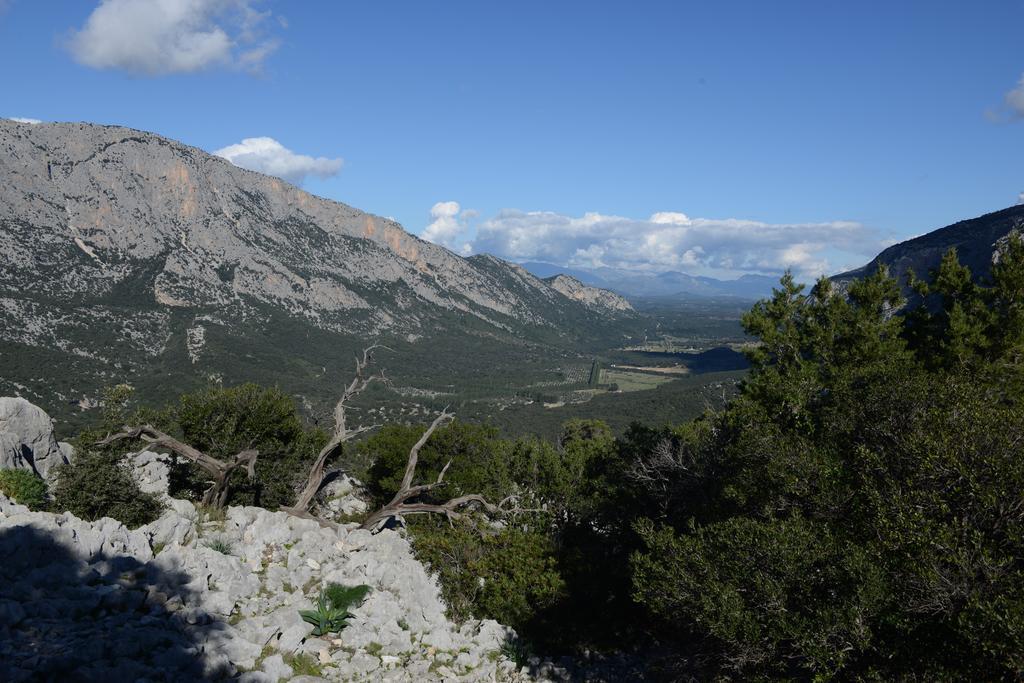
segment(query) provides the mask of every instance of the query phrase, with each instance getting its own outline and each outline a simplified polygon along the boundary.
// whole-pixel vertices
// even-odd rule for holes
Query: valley
[[[104,389],[126,383],[142,405],[158,408],[197,388],[255,383],[288,392],[313,424],[330,411],[356,354],[371,344],[382,345],[377,361],[389,380],[361,398],[368,420],[417,422],[449,405],[464,419],[497,424],[512,432],[551,436],[552,426],[577,415],[605,415],[623,424],[649,415],[649,395],[675,397],[659,405],[708,405],[700,378],[707,372],[727,372],[733,384],[746,365],[734,349],[745,341],[737,319],[749,302],[732,297],[651,296],[630,302],[613,292],[591,286],[565,273],[538,277],[519,265],[485,254],[466,258],[412,235],[392,221],[305,192],[278,179],[244,170],[198,149],[140,130],[84,124],[28,124],[1,120],[0,236],[7,254],[0,267],[0,394],[23,396],[44,408],[56,420],[58,433],[70,435],[94,422]]]
[[[531,339],[466,325],[458,334],[432,334],[415,337],[345,335],[315,327],[265,307],[260,318],[244,322],[245,334],[238,334],[240,322],[214,312],[183,315],[178,311],[123,312],[134,337],[117,328],[87,323],[69,324],[82,311],[42,302],[26,306],[46,310],[54,325],[33,332],[48,343],[9,340],[0,351],[0,394],[24,396],[44,407],[55,418],[59,434],[70,435],[95,421],[104,388],[129,383],[142,404],[158,408],[183,393],[214,385],[230,386],[247,382],[279,387],[293,396],[312,422],[329,412],[357,352],[374,342],[387,346],[378,353],[377,362],[390,381],[367,392],[359,406],[369,421],[419,421],[449,405],[464,419],[497,425],[507,432],[554,436],[564,420],[583,416],[607,419],[621,429],[634,420],[657,418],[669,423],[681,414],[694,415],[721,402],[722,392],[709,384],[726,382],[728,395],[744,373],[745,362],[737,349],[744,341],[735,310],[722,308],[705,314],[661,308],[644,311],[598,339]]]
[[[55,3],[0,0],[4,100],[0,128],[0,683],[44,681],[282,683],[673,683],[705,681],[1024,681],[1024,182],[1018,157],[1024,124],[1024,76],[1019,46],[1024,3],[294,2],[263,0],[95,0]]]

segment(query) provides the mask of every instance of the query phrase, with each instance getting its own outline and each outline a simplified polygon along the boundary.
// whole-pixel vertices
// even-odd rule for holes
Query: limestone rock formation
[[[29,470],[40,476],[50,478],[54,467],[70,461],[73,456],[73,448],[67,443],[59,443],[54,436],[53,422],[45,411],[22,398],[14,397],[0,397],[0,469],[16,468]]]
[[[322,528],[316,521],[254,507],[228,507],[222,517],[210,518],[190,502],[168,496],[169,456],[146,450],[125,456],[143,491],[157,494],[165,509],[157,520],[133,530],[108,517],[90,523],[69,513],[34,512],[0,494],[0,678],[15,683],[38,680],[175,681],[188,680],[234,680],[250,683],[333,681],[482,681],[497,682],[585,680],[602,681],[635,680],[635,662],[597,659],[581,670],[570,659],[556,664],[531,657],[530,666],[520,667],[503,653],[515,633],[492,620],[449,621],[436,578],[416,560],[402,528],[370,533],[349,522],[336,529]],[[340,632],[316,637],[298,611],[313,609],[320,590],[329,583],[370,586],[371,592]],[[364,509],[357,481],[342,475],[325,486],[326,509],[343,515]],[[0,405],[23,404],[0,398]]]
[[[31,125],[0,119],[0,233],[6,258],[0,268],[0,281],[5,289],[82,299],[111,297],[128,287],[168,309],[230,306],[244,299],[278,307],[330,328],[357,323],[360,330],[419,329],[433,309],[459,311],[496,324],[511,321],[552,324],[550,307],[560,307],[558,294],[538,279],[504,261],[466,259],[408,233],[396,223],[308,193],[281,180],[239,168],[225,160],[156,135],[120,127],[62,123]],[[521,285],[510,290],[509,279]]]
[[[414,356],[433,339],[446,342],[470,339],[541,341],[586,338],[607,331],[609,319],[622,319],[629,311],[581,304],[519,267],[487,254],[466,258],[408,233],[397,223],[306,192],[279,179],[244,170],[219,157],[157,135],[120,127],[63,123],[24,124],[0,118],[0,391],[44,402],[53,415],[65,421],[96,403],[101,387],[162,375],[161,389],[220,379],[237,382],[287,365],[309,371],[293,391],[307,396],[319,369],[351,357],[347,351],[371,338]]]
[[[554,289],[570,299],[581,303],[591,308],[614,311],[634,311],[632,305],[623,297],[608,290],[588,286],[571,276],[560,274],[543,280]]]
[[[22,681],[72,676],[88,680],[181,680],[238,678],[245,681],[290,680],[296,656],[316,666],[324,680],[351,681],[529,680],[499,652],[510,631],[492,621],[471,621],[458,626],[447,619],[436,580],[414,558],[407,540],[391,529],[375,535],[349,524],[337,531],[321,528],[316,522],[254,507],[231,507],[222,521],[207,521],[190,502],[168,498],[164,492],[165,513],[151,524],[132,530],[109,518],[90,523],[69,514],[32,512],[0,495],[0,622],[0,680]],[[373,591],[341,632],[316,638],[298,611],[313,608],[319,590],[329,582],[370,586]],[[157,492],[166,482],[166,467],[160,455],[148,451],[130,457],[143,487]]]

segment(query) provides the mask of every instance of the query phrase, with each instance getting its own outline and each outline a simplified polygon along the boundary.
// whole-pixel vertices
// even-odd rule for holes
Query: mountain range
[[[956,248],[961,262],[970,267],[976,278],[981,279],[988,275],[996,246],[1014,227],[1024,232],[1024,204],[1015,206],[956,223],[888,247],[866,265],[831,277],[834,281],[843,282],[873,273],[884,263],[905,287],[908,271],[913,270],[918,276],[926,277],[930,271],[938,266],[943,254],[951,248]],[[735,280],[726,280],[690,275],[681,272],[645,273],[609,268],[586,269],[565,267],[541,262],[523,262],[521,266],[538,277],[550,278],[558,274],[569,276],[592,287],[610,290],[631,298],[654,298],[735,297],[740,299],[755,300],[769,296],[779,279],[775,276],[745,275]]]
[[[630,298],[664,298],[671,297],[687,299],[701,298],[731,297],[752,301],[771,295],[772,287],[778,283],[778,277],[749,274],[734,280],[724,280],[703,276],[695,276],[676,271],[649,273],[602,267],[592,269],[564,267],[544,262],[526,262],[519,264],[525,269],[538,277],[547,278],[560,274],[572,277],[589,286],[609,290]]]
[[[640,342],[658,331],[658,320],[636,314],[626,297],[755,299],[769,294],[776,278],[750,275],[731,282],[673,272],[649,275],[609,269],[568,269],[541,263],[513,264],[488,254],[465,258],[410,234],[395,222],[308,193],[281,180],[236,167],[222,158],[157,135],[121,127],[74,123],[29,124],[0,119],[0,395],[21,395],[39,404],[60,421],[81,419],[80,412],[96,405],[102,388],[127,381],[151,403],[214,382],[258,381],[276,385],[301,399],[311,412],[333,401],[350,371],[353,354],[372,342],[388,345],[386,367],[398,396],[493,398],[496,387],[511,395],[556,382],[590,363],[592,353]],[[840,281],[862,275],[884,263],[899,277],[911,268],[923,275],[954,245],[980,278],[986,273],[996,244],[1014,227],[1024,225],[1024,205],[961,222],[889,248],[864,267],[835,277]]]
[[[0,357],[0,393],[24,392],[58,416],[64,411],[43,394],[44,385],[66,402],[90,402],[97,386],[125,381],[181,385],[186,374],[194,383],[236,366],[235,380],[254,364],[305,375],[323,373],[356,346],[382,340],[409,357],[437,359],[467,338],[501,340],[504,346],[588,338],[633,315],[630,305],[616,295],[578,283],[546,282],[518,266],[486,254],[466,258],[408,233],[398,223],[308,193],[281,180],[237,167],[223,159],[161,136],[127,128],[76,123],[29,124],[0,119]]]

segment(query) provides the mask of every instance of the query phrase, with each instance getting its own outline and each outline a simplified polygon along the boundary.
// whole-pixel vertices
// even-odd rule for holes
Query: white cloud
[[[788,267],[806,278],[833,271],[835,262],[866,261],[880,250],[883,237],[859,223],[847,221],[792,224],[776,224],[750,220],[692,218],[679,212],[658,212],[644,220],[592,213],[577,217],[550,212],[524,212],[516,210],[504,210],[492,218],[478,224],[474,240],[468,243],[473,253],[487,252],[512,260],[538,260],[560,265],[593,268],[606,267],[655,273],[675,270],[728,277],[748,273],[776,273]],[[454,228],[447,222],[436,230]],[[451,220],[451,216],[445,215],[434,219]]]
[[[38,119],[22,117],[10,117],[9,120],[21,123],[34,125],[42,123],[42,121]]]
[[[1020,192],[1017,199],[1017,204],[1020,205],[1024,205],[1024,192]]]
[[[101,0],[81,29],[73,32],[68,47],[77,62],[98,69],[119,69],[141,75],[157,75],[192,72],[216,66],[226,66],[258,71],[264,60],[278,46],[278,40],[265,36],[262,26],[271,13],[258,11],[252,6],[259,0]]]
[[[479,212],[473,209],[461,209],[460,203],[453,201],[436,202],[430,212],[433,221],[421,232],[421,237],[426,240],[449,248],[465,255],[471,254],[471,245],[464,240],[469,229],[469,221],[479,216]]]
[[[657,212],[650,217],[650,222],[656,224],[666,224],[685,225],[689,223],[690,221],[689,217],[685,214],[677,212]]]
[[[1015,88],[1006,93],[1004,100],[1006,105],[1010,111],[1012,116],[1020,118],[1024,118],[1024,75],[1022,75]]]
[[[341,169],[344,161],[340,158],[311,157],[293,152],[271,137],[244,138],[241,143],[230,145],[212,152],[240,167],[278,177],[299,185],[310,175],[325,178],[335,176]]]

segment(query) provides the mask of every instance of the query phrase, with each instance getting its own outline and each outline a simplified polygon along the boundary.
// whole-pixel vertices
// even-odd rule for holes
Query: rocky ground
[[[68,514],[33,512],[0,496],[0,640],[0,680],[76,679],[115,681],[172,681],[233,678],[243,681],[332,680],[440,681],[445,680],[533,680],[501,653],[510,631],[494,621],[472,621],[459,626],[447,620],[438,585],[412,555],[408,541],[392,529],[373,535],[350,524],[337,531],[321,528],[317,523],[254,507],[230,507],[220,519],[206,519],[190,502],[165,498],[167,509],[157,521],[132,531],[110,518],[90,523]],[[320,589],[329,582],[370,585],[373,590],[341,633],[314,638],[298,610],[312,608]],[[138,475],[146,488],[159,487],[167,470],[160,455],[145,452],[135,457]],[[359,500],[343,495],[349,484],[343,481],[334,504],[338,509],[358,507]]]
[[[330,530],[313,521],[255,507],[235,507],[205,513],[189,502],[168,497],[168,455],[145,451],[126,456],[142,491],[158,495],[165,507],[160,518],[134,530],[109,517],[90,523],[71,514],[33,511],[0,493],[0,681],[152,681],[235,680],[248,682],[307,681],[621,681],[642,679],[641,659],[622,655],[575,660],[514,662],[515,632],[489,619],[456,624],[448,620],[436,579],[415,559],[403,529],[386,528],[373,535],[352,522]],[[54,439],[52,422],[43,410],[22,399],[0,397],[0,468],[17,468],[53,478],[52,465],[74,457],[73,448]],[[341,631],[316,638],[298,611],[313,609],[321,590],[330,583],[369,586],[372,590]],[[341,475],[323,488],[322,512],[339,520],[366,510],[358,482]]]

